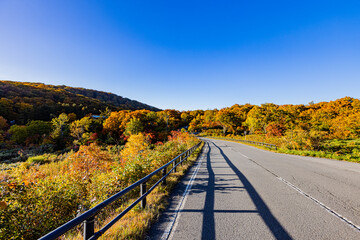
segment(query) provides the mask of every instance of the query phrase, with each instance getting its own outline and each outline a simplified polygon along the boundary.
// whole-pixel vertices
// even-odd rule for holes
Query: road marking
[[[284,179],[280,177],[277,177],[278,179],[286,184],[304,196],[315,202],[317,204],[328,211],[330,213],[338,218],[352,227],[359,231],[360,231],[360,227],[353,223],[349,220],[340,214],[333,210],[329,207],[324,204],[310,195],[300,189]]]
[[[276,177],[276,178],[284,183],[301,194],[314,202],[321,207],[326,210],[331,214],[347,224],[353,228],[359,231],[360,231],[360,226],[358,226],[346,218],[315,198],[303,191],[302,190],[286,180],[276,174],[263,166],[255,161],[249,157],[239,152],[238,153],[249,160],[253,162],[262,168]]]
[[[171,217],[170,223],[168,225],[161,238],[163,240],[167,240],[169,237],[172,231],[176,229],[177,220],[176,222],[176,220],[178,216],[181,212],[185,204],[188,195],[192,187],[194,181],[202,163],[202,162],[206,155],[205,153],[207,152],[208,148],[209,147],[205,146],[203,151],[202,156],[196,167],[196,168],[188,184],[187,185],[179,203],[176,208],[175,211]]]

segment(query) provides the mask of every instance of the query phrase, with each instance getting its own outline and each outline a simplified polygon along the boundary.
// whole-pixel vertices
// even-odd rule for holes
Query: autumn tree
[[[121,153],[122,161],[124,163],[133,160],[137,155],[142,154],[144,155],[146,150],[149,148],[149,141],[148,137],[144,134],[143,133],[139,133],[130,136],[126,144],[125,143],[125,147]]]
[[[70,113],[68,114],[67,115],[70,123],[71,122],[72,122],[76,120],[77,119],[77,115],[74,113]]]
[[[197,132],[202,130],[203,126],[202,123],[203,125],[203,116],[202,114],[198,114],[195,118],[193,118],[189,125],[189,126],[188,130],[192,132]]]
[[[181,113],[180,118],[181,116],[181,120],[184,126],[189,125],[189,124],[193,118],[193,116],[188,112],[190,111],[185,111]]]
[[[1,116],[0,117],[0,142],[3,142],[4,140],[4,130],[9,127],[8,126],[6,119]]]
[[[286,129],[285,128],[282,124],[276,123],[271,123],[267,125],[266,130],[266,136],[283,136],[285,132]]]
[[[307,108],[303,105],[297,105],[285,104],[287,105],[283,105],[279,106],[278,110],[281,111],[281,121],[279,124],[283,125],[286,129],[293,129],[298,128],[302,129],[306,128],[307,121],[306,120],[303,115],[301,115],[306,109]]]
[[[111,112],[110,116],[106,119],[103,125],[104,130],[111,133],[117,133],[117,135],[120,135],[125,131],[126,125],[124,120],[126,119],[127,115],[130,112],[127,110],[121,110],[123,111]]]
[[[158,112],[158,117],[163,120],[163,121],[166,125],[166,130],[168,131],[173,130],[178,128],[181,121],[181,116],[179,112],[175,110],[168,109],[163,111]]]
[[[69,120],[69,119],[67,115],[68,114],[62,113],[57,118],[53,118],[51,121],[52,124],[54,129],[52,133],[52,137],[55,138],[62,137],[67,129],[68,124]]]
[[[4,117],[0,116],[0,130],[5,130],[8,126],[7,121]]]
[[[256,106],[249,111],[245,124],[249,127],[250,131],[254,133],[258,132],[261,133],[266,133],[266,128],[268,124],[272,122],[277,123],[281,121],[280,115],[278,110],[277,112],[278,107],[279,106],[274,104],[268,103],[265,104],[260,105],[262,106]]]
[[[69,119],[66,113],[63,113],[58,116],[59,117],[53,118],[51,122],[53,126],[53,130],[51,134],[52,139],[53,138],[57,148],[59,149],[63,149],[66,145],[68,141],[69,128],[68,121],[69,123]]]
[[[217,112],[216,119],[223,128],[223,134],[226,134],[227,131],[229,131],[233,133],[233,134],[236,133],[238,127],[240,127],[242,123],[240,116],[238,115],[236,111],[234,111],[230,108],[224,108]]]
[[[212,110],[207,110],[204,112],[203,119],[203,127],[208,128],[213,128],[219,126],[218,121],[217,123],[216,117],[218,110],[216,109]]]
[[[333,138],[343,139],[356,138],[360,137],[360,100],[347,97],[345,98],[339,99],[333,102],[329,102],[337,106],[335,108],[337,109],[335,117],[331,119],[330,124],[330,137]]]

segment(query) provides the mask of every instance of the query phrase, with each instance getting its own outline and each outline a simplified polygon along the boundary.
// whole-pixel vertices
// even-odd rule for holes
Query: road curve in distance
[[[150,231],[146,239],[321,239],[360,239],[360,164],[333,160],[298,156],[275,153],[239,143],[204,138],[205,147],[199,160],[180,184],[172,196],[170,205]]]

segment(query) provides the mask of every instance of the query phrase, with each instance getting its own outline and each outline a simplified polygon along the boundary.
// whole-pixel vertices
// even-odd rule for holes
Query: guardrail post
[[[140,187],[140,196],[144,195],[146,192],[146,182],[145,182],[141,184]],[[146,205],[146,197],[144,197],[141,201],[141,206],[140,204],[141,208],[142,208],[144,209]]]
[[[176,160],[174,160],[173,163],[173,169],[174,167],[173,171],[175,174],[176,170]]]
[[[87,240],[94,235],[94,226],[95,216],[93,216],[83,222],[84,231],[83,234],[83,239],[86,240]]]
[[[167,174],[167,170],[165,167],[162,171],[162,175],[163,177]],[[163,180],[162,184],[165,186],[166,184],[166,176]]]
[[[183,154],[182,156],[181,154],[180,158],[179,162],[180,160],[180,164],[182,167],[183,163],[183,160],[182,162],[183,158]]]

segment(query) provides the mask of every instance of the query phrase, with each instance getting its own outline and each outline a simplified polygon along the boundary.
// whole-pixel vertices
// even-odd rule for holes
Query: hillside
[[[127,109],[131,110],[144,109],[158,111],[159,109],[142,103],[109,93],[81,88],[75,88],[64,86],[60,86],[48,85],[40,83],[19,82],[9,81],[0,81],[0,115],[9,121],[16,120],[16,123],[22,124],[26,123],[29,119],[44,120],[49,120],[54,116],[56,116],[63,112],[68,113],[75,113],[79,118],[88,114],[98,114],[108,108],[111,110],[118,110]]]
[[[52,86],[53,88],[58,89],[62,89],[69,92],[76,94],[82,95],[87,97],[99,100],[105,103],[123,108],[123,109],[138,110],[144,109],[154,111],[159,111],[160,109],[145,104],[140,102],[119,96],[115,94],[100,91],[82,88],[75,88],[62,85],[60,86]]]

